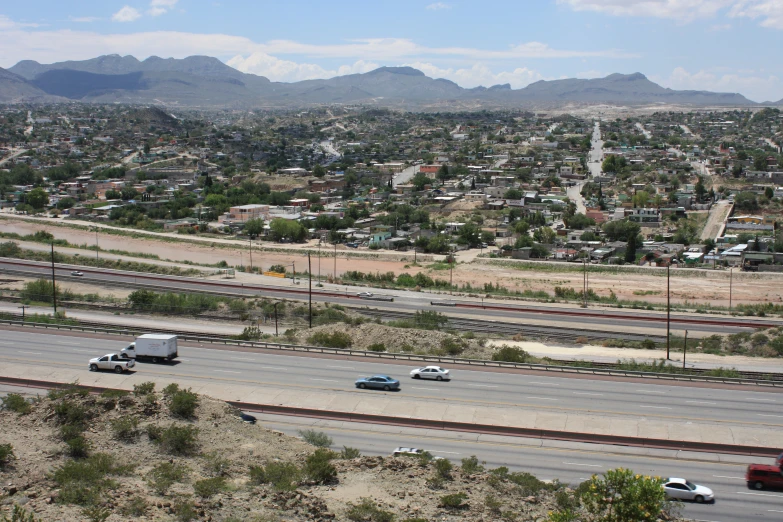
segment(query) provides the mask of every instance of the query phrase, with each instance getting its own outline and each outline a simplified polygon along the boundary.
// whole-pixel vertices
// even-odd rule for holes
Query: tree
[[[143,151],[145,155],[148,155],[150,152],[150,147],[149,143],[145,143],[143,147]]]
[[[450,178],[449,170],[448,166],[444,164],[439,169],[437,173],[437,177],[440,181],[444,181]]]
[[[637,239],[637,235],[633,235],[628,238],[625,254],[625,261],[629,263],[635,263],[636,259]]]
[[[121,198],[126,201],[135,199],[139,194],[137,190],[132,187],[125,187],[121,189]]]
[[[515,200],[521,200],[523,196],[522,192],[520,190],[513,188],[511,188],[505,192],[503,197],[506,199]]]
[[[766,187],[764,193],[765,197],[768,199],[772,199],[774,196],[774,191],[772,187]]]
[[[533,237],[534,240],[540,243],[547,244],[551,244],[555,241],[556,233],[549,226],[543,226],[535,230]]]
[[[108,200],[113,200],[120,199],[122,195],[119,191],[112,189],[110,189],[105,192],[105,198]]]
[[[735,205],[737,209],[748,212],[757,210],[759,207],[756,195],[752,192],[747,191],[743,191],[735,196]]]
[[[703,179],[700,175],[696,184],[694,190],[697,202],[701,204],[704,200],[704,197],[706,193],[706,188]]]
[[[569,228],[578,230],[582,230],[590,226],[595,226],[595,219],[589,218],[585,215],[580,213],[578,213],[568,217],[564,215],[564,221],[565,225]]]
[[[248,220],[245,224],[244,228],[244,232],[252,239],[254,239],[258,236],[262,234],[264,229],[264,221],[258,218],[254,218]]]
[[[612,221],[605,224],[603,228],[604,232],[610,241],[629,241],[629,237],[636,237],[640,231],[640,226],[636,223],[624,220],[622,221]]]
[[[646,208],[648,202],[650,198],[649,193],[643,190],[642,190],[633,195],[633,203],[634,207],[642,208]]]
[[[422,173],[417,173],[411,181],[417,191],[423,190],[425,186],[432,183],[432,179],[431,179]]]
[[[312,172],[313,176],[320,178],[324,177],[326,174],[326,169],[321,165],[319,164],[314,167]]]
[[[49,200],[49,196],[44,189],[40,188],[35,188],[26,194],[25,201],[28,204],[35,210],[40,210],[44,208],[48,204]]]
[[[270,234],[275,241],[279,241],[286,239],[295,242],[300,241],[306,237],[307,231],[301,223],[281,218],[276,218],[271,221],[270,226]]]
[[[754,156],[753,166],[755,170],[762,171],[767,171],[767,162],[766,155],[762,154]]]

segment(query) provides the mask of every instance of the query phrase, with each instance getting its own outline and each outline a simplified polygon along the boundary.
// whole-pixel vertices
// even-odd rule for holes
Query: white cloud
[[[159,16],[168,12],[177,4],[178,0],[152,0],[150,3],[150,8],[146,13],[154,17]]]
[[[376,63],[360,60],[351,65],[343,65],[335,70],[326,69],[316,64],[295,62],[281,59],[262,52],[257,52],[245,57],[238,55],[229,60],[227,64],[243,72],[264,76],[273,81],[290,82],[313,79],[329,78],[334,76],[368,72],[380,66]]]
[[[69,16],[68,19],[69,21],[79,23],[91,23],[99,20],[101,18],[95,17],[79,17]]]
[[[629,16],[663,18],[686,22],[690,22],[699,19],[714,17],[725,10],[727,16],[733,18],[742,17],[754,19],[761,19],[760,26],[783,30],[783,0],[557,0],[558,4],[566,5],[577,11],[590,11],[604,13],[615,16]]]
[[[732,25],[730,24],[718,24],[710,26],[708,30],[712,32],[716,32],[727,31],[732,29]]]
[[[519,68],[509,71],[493,72],[487,65],[480,63],[475,63],[471,68],[441,68],[428,62],[414,62],[405,64],[420,70],[430,77],[448,79],[463,87],[470,88],[480,86],[490,87],[490,86],[509,83],[515,89],[524,87],[536,81],[544,79],[542,75],[536,71],[526,68]]]
[[[721,71],[700,70],[692,73],[681,67],[676,67],[668,77],[659,77],[651,76],[651,80],[670,88],[680,90],[706,90],[714,92],[738,92],[755,101],[775,101],[783,97],[783,89],[780,78],[773,75],[765,75],[761,72],[750,70],[739,70],[727,72]]]
[[[426,8],[428,10],[438,10],[451,9],[452,6],[448,4],[441,2],[438,2],[427,5]]]
[[[112,15],[112,20],[116,22],[130,22],[134,21],[138,19],[142,16],[140,12],[134,8],[129,6],[125,5],[117,12]]]

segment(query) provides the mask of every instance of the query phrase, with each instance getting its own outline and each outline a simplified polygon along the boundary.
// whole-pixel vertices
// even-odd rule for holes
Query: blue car
[[[374,389],[381,389],[385,391],[396,390],[400,390],[400,382],[397,380],[385,375],[376,375],[358,379],[355,383],[356,387],[363,389],[367,388]]]

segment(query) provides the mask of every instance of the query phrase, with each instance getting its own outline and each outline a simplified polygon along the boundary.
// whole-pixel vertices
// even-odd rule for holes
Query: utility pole
[[[321,266],[320,259],[321,257],[320,252],[321,244],[321,240],[319,240],[318,247],[318,282],[317,286],[321,287],[322,285],[320,280],[321,278]]]
[[[335,241],[334,246],[334,266],[333,281],[336,282],[336,270],[337,250],[337,244]]]
[[[312,277],[311,260],[311,256],[308,251],[308,268],[309,290],[309,328],[312,328]]]
[[[95,230],[96,236],[96,262],[99,262],[99,253],[98,234],[98,230],[97,226]]]
[[[734,267],[730,268],[730,285],[729,306],[729,311],[731,314],[732,308],[732,293],[733,273],[733,268]]]
[[[278,334],[278,315],[277,306],[281,303],[277,302],[272,306],[274,307],[275,321],[275,335],[277,338]]]
[[[31,307],[28,305],[20,305],[22,306],[17,307],[22,309],[22,320],[24,323],[25,319],[25,309]]]
[[[252,274],[253,269],[252,254],[252,239],[249,239],[249,247],[250,267],[250,271]]]
[[[686,362],[684,361],[686,360],[687,342],[688,331],[686,329],[685,331],[684,341],[683,354],[683,363],[682,368],[685,369]]]
[[[583,259],[583,307],[586,308],[587,306],[587,289],[586,272],[586,259]]]
[[[670,356],[670,265],[667,265],[667,355],[666,359],[669,360]]]
[[[57,313],[56,292],[55,266],[54,261],[54,245],[55,244],[51,243],[51,259],[52,281],[52,286],[53,308],[55,317]]]
[[[296,281],[295,262],[292,262],[292,267],[293,273],[292,280],[292,284],[295,284],[296,282]]]
[[[453,268],[454,260],[453,249],[451,250],[449,261],[450,259],[450,294],[453,294],[453,282],[452,284],[453,278]]]

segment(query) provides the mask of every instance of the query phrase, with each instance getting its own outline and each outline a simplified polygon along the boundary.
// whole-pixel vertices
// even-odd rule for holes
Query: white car
[[[359,292],[361,293],[357,293],[357,297],[363,297],[361,298],[369,297],[373,297],[373,293],[371,292]]]
[[[421,456],[428,452],[426,450],[418,448],[398,447],[392,452],[392,456],[399,456],[403,455],[410,456]],[[444,457],[433,457],[433,460],[442,460]]]
[[[714,494],[712,490],[706,487],[694,484],[682,478],[668,478],[663,486],[667,497],[679,500],[689,500],[697,503],[710,502],[714,502]]]
[[[107,370],[112,370],[116,373],[122,373],[134,367],[135,365],[135,360],[121,357],[118,353],[112,353],[101,357],[90,359],[89,366],[90,371]]]
[[[72,271],[71,274],[73,276],[80,276],[78,277],[85,275],[80,271]]]
[[[449,371],[438,366],[429,366],[415,369],[410,372],[411,377],[415,379],[430,379],[440,381],[446,380],[447,381],[452,380]]]

